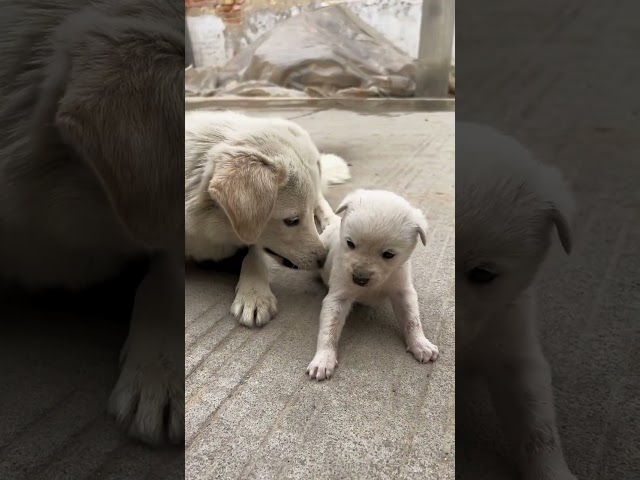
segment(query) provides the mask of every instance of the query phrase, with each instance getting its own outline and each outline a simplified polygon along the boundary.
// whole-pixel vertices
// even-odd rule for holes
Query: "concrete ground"
[[[389,306],[355,309],[347,321],[340,347],[340,365],[333,379],[320,383],[309,380],[304,371],[314,354],[320,306],[326,289],[308,272],[292,271],[274,265],[271,288],[278,299],[279,314],[263,329],[248,329],[238,325],[229,313],[237,278],[235,274],[189,269],[185,286],[186,402],[186,479],[191,480],[249,478],[280,479],[454,479],[454,410],[455,353],[454,334],[454,113],[426,113],[360,114],[336,110],[299,110],[252,113],[256,115],[275,115],[293,119],[310,132],[322,151],[341,155],[352,164],[352,180],[346,185],[333,187],[327,199],[334,207],[347,192],[358,187],[389,189],[401,194],[424,211],[431,225],[426,248],[420,244],[412,258],[425,335],[440,347],[441,356],[435,364],[420,364],[405,350]]]

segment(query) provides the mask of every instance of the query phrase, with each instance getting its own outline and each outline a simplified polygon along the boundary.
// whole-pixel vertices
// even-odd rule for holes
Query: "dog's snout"
[[[369,281],[369,278],[353,274],[352,276],[353,282],[357,285],[361,286],[365,286]]]
[[[319,268],[323,267],[326,261],[327,255],[327,251],[323,249],[322,251],[317,254],[316,259],[317,264]]]

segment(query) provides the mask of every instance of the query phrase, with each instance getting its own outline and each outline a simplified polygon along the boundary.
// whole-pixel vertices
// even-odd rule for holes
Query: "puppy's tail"
[[[329,186],[344,183],[351,178],[349,167],[345,160],[338,156],[331,154],[322,154],[320,160],[321,180],[322,192],[326,193]]]

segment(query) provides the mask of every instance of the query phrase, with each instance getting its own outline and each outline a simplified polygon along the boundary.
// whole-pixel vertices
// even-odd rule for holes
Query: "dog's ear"
[[[574,199],[570,189],[560,171],[551,167],[547,167],[547,172],[545,176],[544,191],[547,206],[546,211],[557,231],[562,247],[567,254],[571,253],[573,245],[573,237],[572,224],[575,207]]]
[[[337,208],[335,212],[338,215],[347,210],[350,204],[349,197],[345,198]]]
[[[256,150],[237,148],[227,148],[222,152],[214,150],[212,154],[218,156],[214,159],[215,169],[208,188],[209,193],[213,200],[221,206],[229,218],[235,232],[242,241],[250,245],[256,242],[270,218],[274,209],[279,188],[286,182],[287,174],[285,169],[276,165],[273,161]]]
[[[184,218],[184,183],[178,181],[184,173],[184,132],[179,128],[169,128],[184,122],[184,92],[179,86],[183,72],[184,56],[173,41],[184,44],[184,39],[170,34],[165,42],[162,34],[140,33],[138,49],[131,49],[130,42],[121,40],[122,34],[107,39],[84,28],[75,33],[73,26],[62,38],[89,42],[91,55],[80,52],[68,59],[67,47],[56,51],[58,55],[41,86],[33,124],[35,129],[42,132],[46,141],[43,145],[50,148],[54,128],[62,141],[94,174],[107,194],[111,206],[133,236],[149,245],[159,245],[166,240],[159,238],[167,234],[172,239],[184,228],[180,225]],[[67,44],[67,40],[53,42],[59,46]],[[82,23],[77,19],[71,24],[76,27]],[[152,90],[144,87],[153,84]],[[95,20],[89,15],[88,22]]]
[[[551,216],[557,230],[563,248],[567,254],[570,254],[572,250],[573,236],[569,218],[570,218],[569,214],[556,206],[551,210]]]
[[[362,189],[359,189],[351,193],[346,196],[341,203],[337,208],[335,212],[338,216],[341,213],[346,211],[348,213],[350,207],[354,200],[362,191]]]
[[[419,236],[423,245],[426,246],[427,240],[426,234],[428,227],[428,223],[422,211],[418,209],[414,209],[414,213],[417,233]]]

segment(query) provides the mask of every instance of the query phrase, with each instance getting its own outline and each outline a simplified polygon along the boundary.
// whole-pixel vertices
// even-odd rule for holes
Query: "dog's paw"
[[[119,378],[109,400],[108,411],[115,417],[118,424],[132,437],[148,444],[156,445],[168,442],[172,444],[180,444],[184,442],[185,434],[184,405],[184,378],[179,369],[160,359],[149,364],[135,363],[125,358]]]
[[[310,378],[320,381],[331,378],[332,375],[338,365],[337,356],[335,352],[329,351],[320,351],[322,352],[317,352],[310,364],[308,366],[306,371]]]
[[[426,338],[423,335],[422,337],[414,338],[407,342],[407,351],[410,351],[419,363],[426,363],[430,361],[435,361],[439,355],[439,351],[437,346],[433,344]]]
[[[277,311],[277,302],[276,298],[267,286],[266,288],[244,288],[240,287],[237,292],[233,303],[230,310],[232,315],[243,325],[249,327],[262,326],[268,323],[275,315]]]

